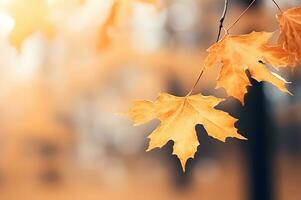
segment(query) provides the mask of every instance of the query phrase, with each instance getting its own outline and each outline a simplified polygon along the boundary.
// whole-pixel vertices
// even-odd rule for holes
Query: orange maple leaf
[[[279,22],[281,32],[279,38],[278,43],[289,53],[294,57],[295,61],[301,63],[301,7],[296,7],[298,8],[292,8],[287,10],[282,13],[277,15],[277,18]]]
[[[252,77],[258,81],[265,81],[270,83],[277,87],[281,91],[289,93],[285,85],[287,82],[280,76],[270,71],[264,64],[271,64],[276,69],[287,65],[292,62],[289,56],[280,46],[268,47],[266,42],[269,40],[273,33],[265,32],[253,32],[245,35],[235,36],[227,35],[220,41],[211,46],[208,50],[209,54],[206,58],[204,64],[206,68],[214,66],[217,62],[221,61],[222,65],[219,77],[217,81],[217,88],[224,88],[229,96],[235,97],[243,103],[244,96],[247,91],[247,86],[251,85],[250,80],[249,80],[245,71],[248,69]]]
[[[241,139],[247,139],[240,135],[234,125],[237,119],[232,117],[227,113],[213,108],[220,103],[223,99],[218,98],[211,96],[196,95],[183,97],[178,97],[162,92],[154,102],[142,100],[143,101],[136,101],[127,114],[134,122],[137,125],[145,123],[156,118],[162,122],[149,136],[150,141],[147,151],[151,150],[157,147],[161,148],[163,146],[170,140],[174,140],[173,154],[178,156],[181,162],[182,167],[184,172],[186,163],[189,158],[193,158],[197,150],[199,143],[195,130],[196,124],[202,124],[209,135],[224,142],[227,137],[233,137]]]

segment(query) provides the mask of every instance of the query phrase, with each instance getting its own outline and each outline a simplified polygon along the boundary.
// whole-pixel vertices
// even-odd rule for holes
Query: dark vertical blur
[[[249,195],[248,199],[253,200],[270,200],[274,199],[273,195],[273,165],[272,140],[271,142],[272,137],[269,137],[267,129],[270,120],[266,108],[266,100],[264,94],[263,88],[263,84],[252,80],[252,87],[250,87],[248,93],[245,97],[245,105],[242,111],[241,118],[243,125],[242,132],[247,134],[248,142],[246,148],[247,160],[249,183]],[[257,0],[251,8],[251,9],[255,9],[260,8],[262,2],[261,0]],[[249,5],[253,0],[240,0],[244,7],[245,6]],[[271,130],[271,127],[268,128]]]
[[[272,160],[273,156],[271,151],[272,147],[271,137],[268,136],[267,125],[268,127],[269,121],[268,116],[266,110],[266,103],[263,92],[263,84],[253,81],[253,85],[246,96],[246,101],[245,106],[242,111],[241,120],[243,124],[242,132],[247,133],[248,142],[246,147],[247,161],[247,166],[249,166],[248,172],[249,180],[249,200],[272,200],[273,198],[272,194],[273,186],[272,182],[273,169]]]

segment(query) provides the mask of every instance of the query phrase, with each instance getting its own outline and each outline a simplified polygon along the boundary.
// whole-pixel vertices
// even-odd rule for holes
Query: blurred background
[[[209,137],[201,125],[196,126],[200,144],[195,159],[188,161],[187,172],[183,173],[178,159],[172,154],[172,140],[163,148],[146,153],[147,135],[158,125],[157,121],[134,128],[129,118],[115,114],[128,110],[133,99],[155,99],[159,92],[163,91],[178,95],[185,95],[191,87],[200,69],[208,47],[215,42],[218,33],[219,19],[223,12],[224,0],[0,0],[0,200],[50,200],[139,199],[160,199],[251,200],[301,200],[301,68],[297,67],[294,72],[285,68],[278,72],[293,84],[288,85],[294,97],[280,92],[269,84],[258,83],[252,79],[253,85],[246,96],[244,108],[236,99],[230,98],[217,107],[240,119],[236,125],[242,135],[249,137],[248,141],[230,139],[223,143]],[[276,15],[277,9],[271,0],[258,0],[231,31],[234,35],[253,31],[274,31],[277,27]],[[195,92],[225,97],[225,91],[213,89],[219,70],[219,66],[205,72]],[[229,26],[249,4],[251,0],[230,0],[225,26]],[[277,0],[282,9],[300,5],[300,0]]]

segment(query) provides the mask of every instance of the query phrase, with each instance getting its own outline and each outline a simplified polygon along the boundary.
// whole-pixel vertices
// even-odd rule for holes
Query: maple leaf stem
[[[200,72],[197,79],[191,89],[186,96],[189,96],[193,91],[199,82],[204,72],[205,68],[205,66]]]
[[[224,27],[223,24],[227,13],[228,7],[228,0],[225,0],[224,5],[223,12],[221,17],[219,21],[220,22],[219,27],[219,29],[217,37],[216,42],[218,42],[220,37],[222,28]]]
[[[229,2],[230,1],[226,0],[224,2],[224,6],[222,15],[219,21],[220,22],[219,26],[218,35],[216,40],[216,44],[218,42],[221,34],[221,30],[224,28],[224,29],[227,34],[227,30],[224,27],[223,24],[227,13]],[[205,68],[205,66],[200,72],[197,79],[191,89],[186,96],[189,96],[193,91],[199,82],[204,72]]]
[[[276,1],[274,0],[271,1],[277,6],[277,7],[281,14],[282,13],[284,12],[282,10]]]
[[[255,2],[257,0],[253,0],[248,6],[239,16],[232,24],[227,30],[226,32],[228,32],[232,27],[233,29],[233,27],[243,16]]]

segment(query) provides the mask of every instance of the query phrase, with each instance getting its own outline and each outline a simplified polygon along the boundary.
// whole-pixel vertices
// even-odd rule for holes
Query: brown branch
[[[227,13],[228,7],[228,0],[225,0],[224,5],[224,7],[222,15],[219,21],[220,22],[219,29],[217,37],[216,42],[218,42],[221,34],[221,29],[222,31],[224,21]]]

